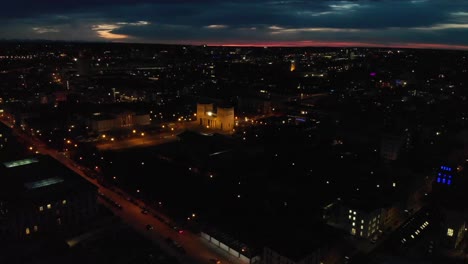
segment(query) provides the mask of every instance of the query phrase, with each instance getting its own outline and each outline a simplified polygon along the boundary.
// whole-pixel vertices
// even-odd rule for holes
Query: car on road
[[[153,230],[154,229],[152,225],[148,224],[146,226],[147,231],[148,230]]]
[[[149,213],[147,209],[146,211],[145,209],[140,212],[143,214],[148,214]]]
[[[217,264],[221,264],[221,261],[218,259],[217,259],[212,258],[208,260],[211,262]]]

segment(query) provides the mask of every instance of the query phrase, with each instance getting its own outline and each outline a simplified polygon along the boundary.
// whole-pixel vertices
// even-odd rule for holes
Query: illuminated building
[[[7,240],[27,239],[42,233],[43,234],[65,233],[74,230],[78,230],[96,216],[97,210],[96,198],[97,194],[97,187],[87,181],[49,156],[39,156],[8,161],[0,163],[0,173],[2,177],[2,184],[0,188],[0,237]]]
[[[456,171],[454,168],[447,166],[440,166],[440,168],[437,173],[436,179],[436,183],[439,185],[444,185],[449,186],[453,184],[454,178]]]
[[[292,59],[290,66],[290,71],[292,72],[296,70],[296,62],[293,60]]]
[[[151,121],[149,114],[143,114],[139,115],[131,112],[126,112],[118,114],[112,114],[94,113],[87,121],[87,126],[89,126],[91,130],[98,132],[103,132],[117,129],[126,128],[130,128],[134,126],[141,126],[150,125]]]
[[[436,172],[433,189],[434,191],[433,195],[434,195],[438,211],[442,218],[440,223],[439,238],[442,245],[447,248],[453,249],[459,246],[465,235],[467,226],[466,219],[466,189],[467,183],[463,173],[463,167],[459,167],[446,165],[441,165]]]
[[[215,113],[214,107],[212,103],[205,104],[201,103],[197,103],[197,118],[199,125],[208,128],[213,129],[217,129],[225,131],[233,131],[235,119],[234,114],[234,107],[224,107],[218,106]]]
[[[348,222],[344,225],[348,227],[349,232],[353,235],[365,238],[372,238],[377,232],[380,228],[382,224],[382,211],[380,208],[374,209],[369,209],[365,210],[361,208],[357,209],[353,207],[348,207],[351,209],[344,210],[348,212],[345,214]]]
[[[348,203],[339,205],[337,215],[333,222],[336,222],[336,225],[353,236],[369,239],[373,239],[377,235],[379,230],[382,228],[384,221],[384,210],[376,204],[353,200]]]
[[[465,235],[467,224],[466,226],[465,216],[464,212],[461,211],[456,208],[446,206],[441,209],[443,217],[443,221],[441,221],[440,232],[439,236],[443,245],[448,248],[452,248],[453,249],[457,247],[463,239]]]

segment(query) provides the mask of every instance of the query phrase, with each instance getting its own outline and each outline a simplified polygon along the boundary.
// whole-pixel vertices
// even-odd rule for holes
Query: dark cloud
[[[79,1],[45,0],[18,0],[3,3],[0,12],[0,38],[40,38],[74,40],[107,40],[153,42],[231,42],[306,41],[310,40],[331,41],[354,41],[374,43],[431,43],[468,45],[468,39],[462,38],[468,34],[468,1],[424,0],[362,0],[344,1],[322,0],[307,1],[295,0],[131,0],[83,0]]]

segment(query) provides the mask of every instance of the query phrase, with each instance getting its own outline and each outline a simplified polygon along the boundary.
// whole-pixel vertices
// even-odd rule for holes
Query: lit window
[[[354,228],[351,229],[351,234],[354,235],[356,234],[356,229]]]
[[[355,222],[352,222],[352,226],[355,226]]]
[[[29,235],[30,233],[30,229],[28,228],[27,227],[25,231],[26,235]]]
[[[356,215],[356,211],[354,211],[353,214]]]
[[[36,224],[33,229],[35,233],[36,232],[38,231],[38,226]]]
[[[364,220],[361,220],[361,223],[364,224]]]
[[[365,226],[361,225],[361,230],[365,228],[363,227]]]
[[[353,216],[349,215],[349,219],[353,218],[351,217]]]
[[[51,209],[51,204],[47,204],[47,209]]]
[[[349,210],[349,212],[351,215],[353,211],[351,210]]]
[[[356,219],[356,217],[353,217],[353,221],[357,220]]]
[[[41,205],[39,208],[40,211],[43,211],[44,209],[43,205],[42,207]]]
[[[67,203],[67,200],[63,200],[62,203],[64,205],[68,204]]]
[[[447,236],[452,237],[454,233],[454,230],[450,228],[448,228],[447,231]]]
[[[392,186],[395,187],[396,187],[396,183],[394,181]]]

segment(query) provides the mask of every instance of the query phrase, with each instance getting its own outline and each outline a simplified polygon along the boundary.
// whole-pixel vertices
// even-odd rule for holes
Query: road
[[[49,155],[57,160],[99,188],[99,192],[122,206],[122,209],[117,208],[101,198],[97,200],[111,210],[126,223],[144,236],[150,239],[170,254],[174,256],[183,264],[190,264],[194,263],[207,264],[212,264],[211,259],[217,259],[226,264],[245,264],[239,259],[234,257],[214,246],[209,244],[197,234],[185,231],[181,234],[165,223],[154,217],[154,214],[163,215],[159,212],[155,212],[152,208],[148,214],[143,214],[141,208],[144,202],[138,201],[132,204],[128,199],[129,195],[120,190],[116,191],[101,185],[93,179],[85,174],[79,165],[54,149],[49,148],[42,142],[38,139],[30,136],[11,124],[8,120],[2,118],[0,121],[12,128],[13,135],[17,136],[19,140],[43,154]],[[177,250],[165,240],[169,238],[175,241],[185,249],[186,253],[184,254]],[[147,230],[145,226],[149,224],[153,226],[154,230]],[[148,205],[144,207],[150,208]],[[162,216],[166,219],[169,218]]]
[[[171,142],[179,140],[175,132],[170,132],[168,133],[162,133],[154,136],[146,135],[142,137],[128,139],[120,140],[114,142],[110,142],[100,143],[96,145],[99,150],[118,150],[136,147],[154,146]],[[177,131],[178,133],[182,131]]]

